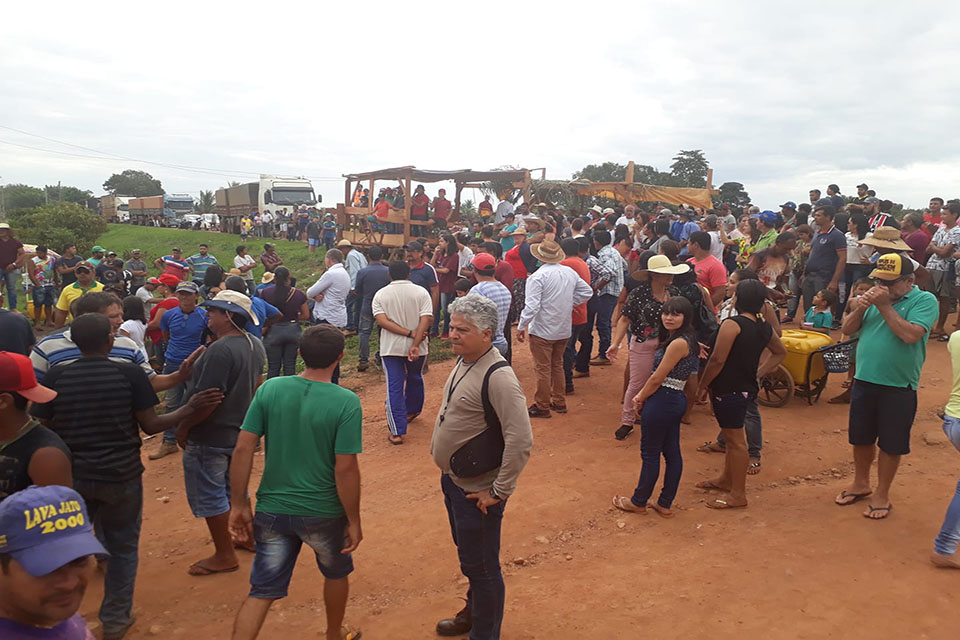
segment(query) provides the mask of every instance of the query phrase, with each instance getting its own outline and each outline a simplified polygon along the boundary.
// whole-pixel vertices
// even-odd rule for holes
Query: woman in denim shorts
[[[764,321],[762,312],[767,296],[766,287],[758,280],[743,280],[738,283],[733,303],[738,315],[725,319],[719,329],[715,346],[700,380],[700,396],[708,388],[714,413],[726,445],[724,470],[717,479],[700,482],[696,486],[703,489],[729,492],[729,496],[708,502],[706,506],[717,509],[738,508],[747,507],[745,487],[749,459],[744,430],[744,421],[748,407],[756,398],[758,391],[758,377],[777,367],[786,355],[786,350],[770,324]],[[763,372],[758,371],[760,358],[765,348],[773,354],[767,361]]]

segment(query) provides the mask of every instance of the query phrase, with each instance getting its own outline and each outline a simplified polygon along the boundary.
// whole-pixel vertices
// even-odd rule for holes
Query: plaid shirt
[[[600,282],[612,280],[614,276],[608,269],[607,265],[595,256],[589,254],[585,260],[590,270],[590,281],[592,285]]]
[[[608,245],[599,250],[597,257],[599,261],[603,264],[606,271],[609,274],[606,279],[608,284],[597,290],[598,295],[608,295],[618,296],[624,286],[624,276],[625,262],[619,252],[613,247]]]

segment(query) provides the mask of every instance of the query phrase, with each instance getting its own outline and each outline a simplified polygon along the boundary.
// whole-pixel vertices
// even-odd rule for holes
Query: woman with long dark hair
[[[218,265],[209,265],[204,276],[203,283],[200,288],[201,296],[208,301],[225,288],[224,284],[225,274],[223,268]]]
[[[309,319],[309,310],[305,293],[294,287],[291,281],[289,268],[280,265],[274,272],[274,283],[261,291],[261,298],[278,309],[282,315],[281,320],[265,331],[264,344],[268,361],[268,378],[278,377],[282,366],[284,376],[295,375],[298,344],[301,331],[300,323]]]
[[[641,452],[642,466],[637,486],[632,497],[614,496],[613,503],[616,508],[632,512],[645,512],[660,473],[660,457],[664,458],[666,465],[663,484],[658,500],[648,506],[664,517],[674,516],[671,507],[677,492],[682,472],[682,459],[680,445],[680,425],[687,406],[684,390],[687,379],[698,370],[699,347],[693,326],[693,305],[685,298],[678,296],[669,299],[662,305],[653,372],[632,400],[636,411],[641,417]]]
[[[857,212],[850,215],[848,223],[848,229],[845,235],[847,247],[846,256],[846,262],[844,274],[844,286],[838,307],[842,309],[846,303],[855,282],[860,279],[868,276],[874,265],[868,260],[874,251],[874,247],[860,243],[865,239],[872,236],[868,219],[865,214]]]
[[[134,295],[124,297],[122,304],[123,322],[118,329],[118,333],[132,339],[138,346],[148,360],[150,359],[145,346],[145,341],[147,322],[147,317],[145,307],[143,300]]]
[[[712,353],[700,377],[699,398],[708,389],[713,410],[725,444],[725,458],[724,469],[718,478],[697,483],[697,488],[726,492],[727,496],[708,502],[707,507],[718,509],[747,507],[745,488],[749,457],[744,427],[747,410],[755,401],[758,391],[758,379],[778,366],[786,355],[785,347],[771,325],[763,320],[763,309],[767,299],[767,288],[758,280],[741,280],[736,287],[735,314],[724,320],[720,326]],[[759,362],[764,349],[769,349],[771,356],[760,371]]]
[[[451,233],[446,232],[441,234],[437,249],[434,254],[432,263],[438,274],[439,304],[436,310],[432,333],[438,335],[440,328],[440,313],[443,312],[443,328],[442,337],[448,337],[450,321],[448,310],[449,305],[456,296],[455,283],[459,276],[459,249],[457,241]]]

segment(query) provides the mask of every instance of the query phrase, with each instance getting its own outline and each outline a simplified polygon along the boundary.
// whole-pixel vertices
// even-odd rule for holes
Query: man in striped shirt
[[[138,562],[138,549],[143,499],[140,427],[147,433],[156,433],[176,424],[196,412],[218,406],[223,395],[219,388],[194,394],[187,405],[158,417],[155,410],[158,399],[144,371],[134,363],[111,360],[114,331],[110,319],[99,313],[87,313],[78,317],[71,328],[80,357],[69,364],[53,367],[44,380],[58,394],[51,402],[33,405],[32,414],[61,437],[73,455],[73,486],[86,502],[90,517],[110,554],[105,573],[103,601],[99,613],[105,639],[121,639],[135,621],[131,613]]]
[[[198,286],[204,285],[204,278],[208,268],[213,265],[219,266],[218,260],[213,256],[208,253],[208,245],[202,242],[198,247],[198,253],[187,258],[185,262],[189,267],[192,272],[193,280]]]
[[[475,255],[471,262],[477,282],[470,292],[484,296],[496,304],[498,313],[498,326],[492,338],[492,344],[502,355],[506,356],[508,347],[504,334],[504,329],[507,323],[512,297],[509,289],[495,279],[496,259],[490,253],[480,253]]]
[[[101,313],[109,318],[115,337],[109,353],[109,359],[116,362],[130,362],[140,367],[149,378],[155,392],[169,389],[190,379],[194,362],[203,350],[202,347],[194,351],[180,366],[177,371],[166,375],[157,375],[150,366],[138,345],[128,337],[115,334],[122,321],[122,312],[120,300],[113,294],[100,291],[86,294],[79,299],[76,306],[77,317],[90,313]],[[60,333],[55,333],[39,341],[32,350],[30,357],[38,381],[42,381],[50,369],[56,365],[72,363],[81,357],[80,350],[72,338],[71,327]]]
[[[163,269],[163,273],[168,273],[174,275],[180,280],[186,280],[186,273],[190,271],[190,265],[183,258],[181,249],[175,247],[170,254],[157,259],[154,262],[157,267]]]

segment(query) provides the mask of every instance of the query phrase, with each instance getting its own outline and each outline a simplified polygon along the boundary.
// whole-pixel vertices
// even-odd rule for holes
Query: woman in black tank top
[[[697,483],[699,488],[729,492],[728,496],[707,503],[708,507],[720,509],[746,507],[747,503],[745,487],[749,458],[743,426],[747,407],[756,397],[758,390],[758,377],[777,367],[786,355],[786,350],[771,326],[762,319],[762,311],[767,295],[766,287],[759,280],[744,280],[737,284],[735,307],[738,315],[727,319],[721,324],[714,348],[700,381],[701,390],[708,389],[714,412],[726,444],[725,462],[723,471],[717,479]],[[765,364],[763,372],[759,371],[759,359],[764,349],[769,349],[772,356]]]

